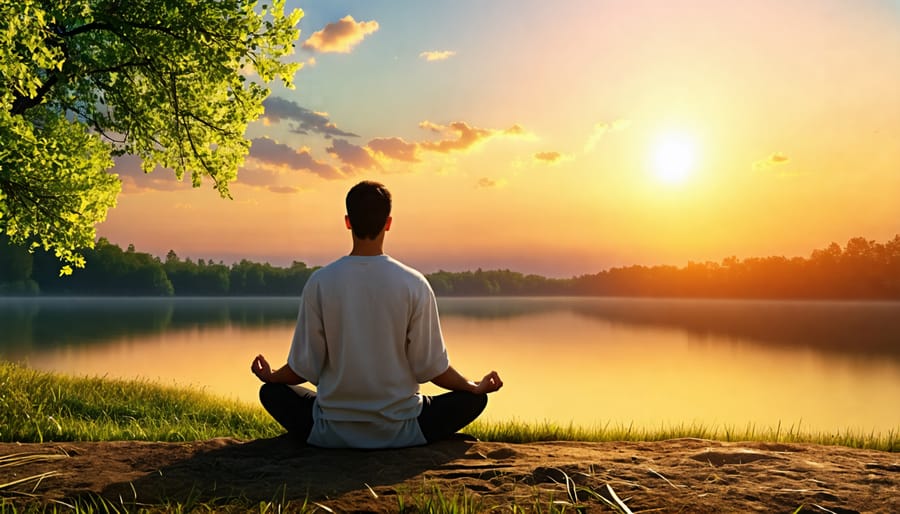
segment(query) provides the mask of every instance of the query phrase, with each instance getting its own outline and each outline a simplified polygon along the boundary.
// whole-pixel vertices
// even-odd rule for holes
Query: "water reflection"
[[[297,315],[297,300],[288,298],[181,298],[173,299],[151,298],[50,298],[29,299],[0,298],[0,355],[13,351],[20,352],[32,348],[37,350],[58,346],[99,344],[127,337],[198,330],[209,330],[229,326],[249,328],[292,325]]]
[[[737,342],[753,342],[780,346],[809,347],[817,350],[900,359],[900,302],[848,302],[660,299],[604,298],[512,298],[499,300],[490,298],[466,299],[442,299],[441,314],[479,319],[501,319],[553,312],[568,312],[626,327],[677,329],[698,340],[727,339]]]
[[[785,347],[807,347],[820,351],[846,353],[859,357],[900,358],[900,302],[821,302],[588,298],[440,298],[441,317],[493,321],[564,312],[630,328],[681,330],[696,341],[727,340],[743,344],[755,343]],[[292,326],[296,318],[298,302],[297,298],[189,298],[167,299],[143,298],[57,298],[23,299],[0,298],[0,354],[32,348],[38,349],[61,345],[96,344],[133,336],[228,327],[244,328]]]

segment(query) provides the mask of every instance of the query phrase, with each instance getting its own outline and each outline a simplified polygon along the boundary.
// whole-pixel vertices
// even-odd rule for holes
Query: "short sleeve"
[[[297,322],[290,351],[287,361],[289,366],[295,373],[313,384],[317,386],[327,358],[327,348],[320,300],[316,283],[311,279],[304,288],[301,299]]]
[[[436,300],[433,292],[424,277],[422,286],[415,298],[407,333],[407,355],[411,369],[416,380],[420,383],[428,382],[448,369],[450,365],[441,330]]]

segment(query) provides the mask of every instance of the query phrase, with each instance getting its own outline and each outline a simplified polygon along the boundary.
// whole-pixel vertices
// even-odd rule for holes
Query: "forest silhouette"
[[[691,262],[681,267],[668,265],[615,267],[597,273],[565,278],[551,278],[508,270],[440,271],[426,275],[438,296],[592,296],[787,299],[900,299],[900,234],[883,243],[861,237],[852,238],[842,247],[836,243],[813,251],[808,258],[775,256],[745,258],[729,257],[719,262]],[[87,266],[66,277],[59,277],[60,262],[50,254],[38,251],[31,253],[0,235],[0,294],[19,296],[45,295],[208,296],[298,296],[308,278],[317,268],[298,261],[286,267],[244,260],[230,265],[212,260],[181,258],[171,250],[164,259],[138,251],[131,244],[125,250],[101,237],[93,249],[83,251]]]

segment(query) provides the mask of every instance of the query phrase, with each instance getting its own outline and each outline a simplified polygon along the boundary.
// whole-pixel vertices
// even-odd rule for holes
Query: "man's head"
[[[389,227],[389,222],[391,210],[391,194],[383,184],[371,181],[363,181],[351,188],[346,197],[346,204],[348,228],[352,228],[354,236],[359,239],[375,240],[384,228]]]

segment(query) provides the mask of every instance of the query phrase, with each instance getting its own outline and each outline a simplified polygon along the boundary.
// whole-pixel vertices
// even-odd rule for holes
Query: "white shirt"
[[[288,364],[295,373],[317,386],[317,396],[313,413],[314,423],[308,442],[316,446],[329,447],[382,448],[420,445],[426,442],[416,420],[423,406],[418,384],[429,381],[448,369],[449,362],[442,336],[434,293],[423,274],[385,255],[373,256],[346,256],[313,273],[304,288]]]

